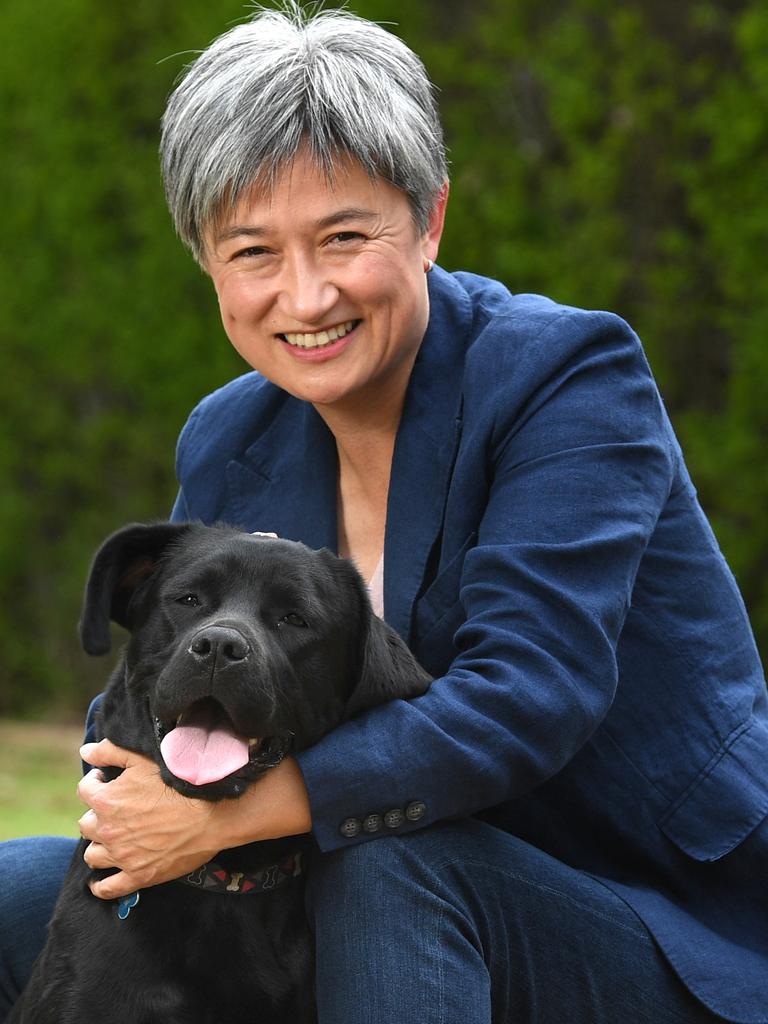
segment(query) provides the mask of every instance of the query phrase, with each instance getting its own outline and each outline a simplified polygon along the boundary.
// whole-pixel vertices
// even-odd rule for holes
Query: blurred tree
[[[616,310],[640,332],[664,394],[702,500],[744,592],[761,648],[768,647],[768,480],[766,471],[768,343],[768,8],[757,0],[682,0],[674,5],[658,0],[618,5],[608,0],[480,0],[475,4],[419,4],[420,24],[410,24],[408,38],[422,54],[442,92],[442,108],[453,159],[452,203],[441,259],[448,265],[496,275],[518,291],[540,291],[567,303]]]
[[[5,267],[0,277],[0,335],[6,370],[0,379],[0,463],[4,484],[0,498],[0,600],[4,609],[0,653],[0,711],[31,711],[81,705],[104,681],[105,665],[88,663],[78,648],[75,630],[84,578],[91,552],[104,535],[126,521],[167,515],[174,494],[172,449],[188,408],[204,393],[243,369],[224,337],[211,288],[175,238],[164,204],[157,170],[158,119],[174,79],[190,56],[167,57],[191,46],[204,47],[230,20],[244,16],[241,3],[211,5],[202,0],[160,4],[147,0],[117,7],[92,0],[52,0],[43,11],[20,0],[0,6],[0,33],[8,41],[0,69],[0,135],[5,153],[0,172]]]
[[[502,278],[515,291],[542,291],[561,301],[616,310],[629,319],[643,337],[709,513],[744,590],[762,646],[768,643],[768,550],[765,381],[768,377],[768,197],[768,9],[758,0],[654,0],[618,5],[605,0],[418,0],[356,0],[355,12],[387,23],[421,54],[438,86],[452,161],[452,201],[440,262]],[[200,396],[245,368],[224,338],[210,285],[175,238],[163,202],[156,157],[159,117],[174,80],[196,50],[250,11],[240,0],[139,0],[119,8],[92,0],[51,0],[42,10],[21,0],[0,4],[0,31],[7,44],[0,65],[0,201],[5,232],[0,279],[0,335],[5,371],[0,378],[0,602],[0,713],[75,710],[104,683],[104,664],[89,665],[77,646],[74,627],[89,557],[102,536],[128,520],[164,516],[174,498],[173,445],[187,412]]]

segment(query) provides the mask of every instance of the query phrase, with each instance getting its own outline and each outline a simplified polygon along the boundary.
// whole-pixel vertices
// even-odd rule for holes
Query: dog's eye
[[[305,628],[309,625],[303,618],[296,613],[289,613],[278,621],[278,626],[288,625],[301,628]]]
[[[199,598],[195,594],[189,593],[178,599],[177,603],[189,607],[198,607],[200,604]]]

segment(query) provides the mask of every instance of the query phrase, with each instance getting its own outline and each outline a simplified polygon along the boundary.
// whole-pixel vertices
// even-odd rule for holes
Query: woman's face
[[[269,194],[254,190],[215,224],[206,236],[206,266],[217,292],[224,327],[234,347],[250,365],[284,390],[317,406],[367,414],[394,404],[398,410],[429,316],[424,259],[435,259],[442,229],[447,187],[436,207],[424,236],[417,232],[405,194],[382,180],[372,181],[357,162],[350,160],[339,165],[333,187],[307,156],[300,153]]]

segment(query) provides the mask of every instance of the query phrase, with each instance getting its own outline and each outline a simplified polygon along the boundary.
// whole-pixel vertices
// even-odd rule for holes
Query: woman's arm
[[[618,680],[617,645],[631,601],[638,568],[668,497],[677,471],[677,449],[637,337],[619,318],[606,314],[544,309],[544,316],[504,317],[475,344],[466,361],[462,436],[448,493],[444,533],[458,537],[475,536],[451,595],[442,594],[443,618],[434,618],[428,646],[455,655],[423,697],[389,703],[339,727],[310,749],[297,753],[310,797],[315,838],[323,851],[371,838],[361,829],[345,829],[342,823],[418,803],[422,812],[415,821],[398,814],[398,834],[458,815],[470,814],[528,794],[565,767],[598,727],[612,705]],[[476,519],[466,520],[465,508],[477,509]],[[421,636],[414,635],[414,652],[419,658]],[[395,529],[396,509],[386,527]]]

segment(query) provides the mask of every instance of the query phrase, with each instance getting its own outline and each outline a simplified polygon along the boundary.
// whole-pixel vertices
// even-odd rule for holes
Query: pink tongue
[[[168,733],[161,742],[161,752],[167,766],[174,775],[195,785],[201,785],[220,780],[246,765],[249,759],[249,749],[247,741],[225,728],[217,727],[210,730],[197,725],[180,725]]]

